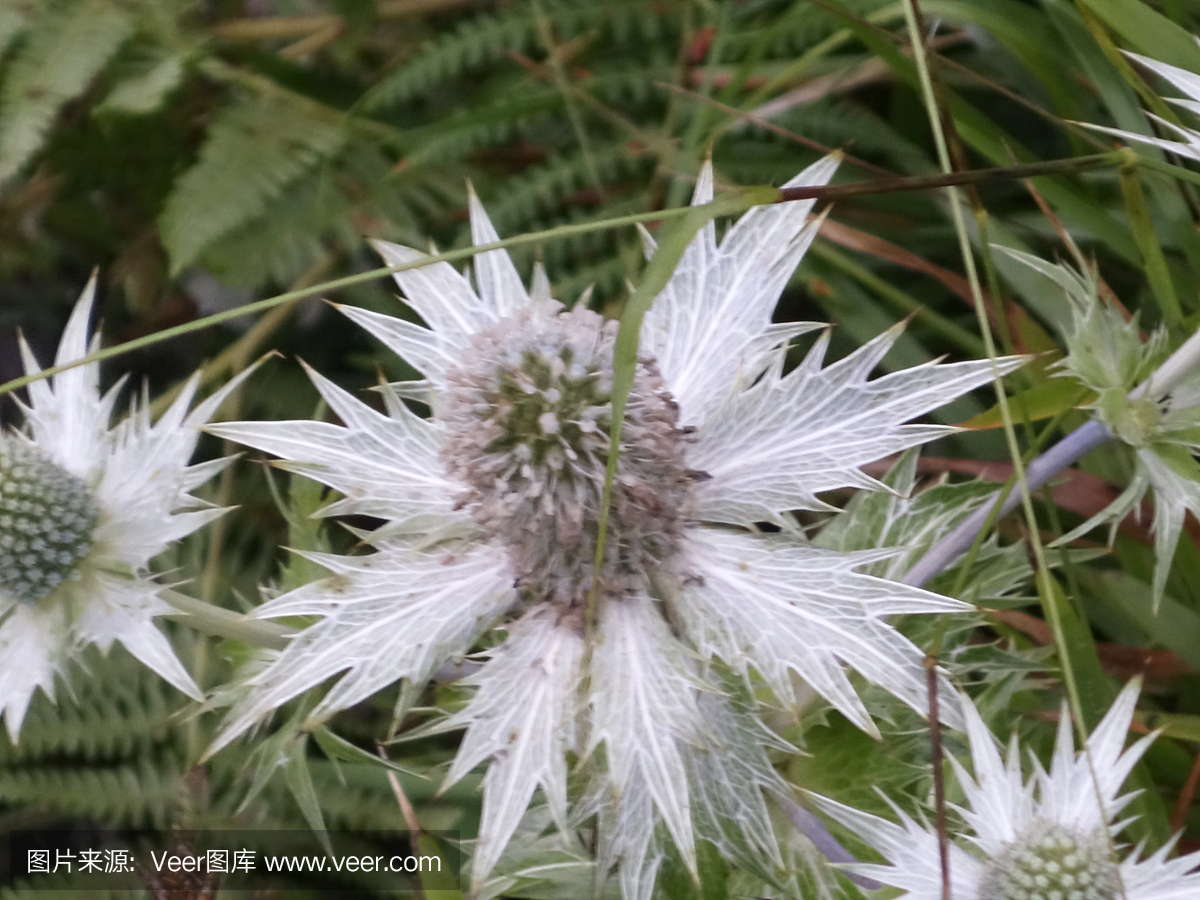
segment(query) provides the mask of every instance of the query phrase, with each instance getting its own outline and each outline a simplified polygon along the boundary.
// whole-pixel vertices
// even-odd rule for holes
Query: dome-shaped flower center
[[[75,570],[79,562],[88,552],[98,513],[95,500],[83,480],[61,468],[36,448],[10,437],[0,436],[0,588],[28,603],[35,603],[50,593]]]
[[[476,521],[507,548],[521,587],[533,599],[550,599],[569,606],[584,599],[591,582],[610,438],[613,345],[616,325],[581,307],[562,314],[557,303],[528,309],[477,334],[464,359],[448,374],[450,389],[436,413],[447,429],[443,458],[449,472],[469,486],[459,502],[470,507]],[[608,595],[644,587],[649,572],[662,567],[675,551],[694,475],[684,464],[677,408],[650,359],[640,363],[626,407],[601,580]]]
[[[1122,895],[1118,866],[1111,859],[1109,844],[1103,831],[1081,832],[1048,822],[1037,822],[1025,835],[990,862],[981,883],[978,900],[1115,900]]]

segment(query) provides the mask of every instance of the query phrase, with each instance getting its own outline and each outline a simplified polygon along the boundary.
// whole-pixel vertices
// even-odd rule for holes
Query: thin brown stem
[[[1002,182],[1040,176],[1072,173],[1121,164],[1123,160],[1109,153],[1001,167],[950,172],[943,174],[812,187],[781,188],[779,202],[807,199],[831,201],[848,197]]]
[[[948,828],[947,824],[942,741],[941,733],[937,671],[937,658],[930,655],[925,657],[924,663],[927,684],[935,810],[941,876],[942,900],[952,900],[950,870]]]

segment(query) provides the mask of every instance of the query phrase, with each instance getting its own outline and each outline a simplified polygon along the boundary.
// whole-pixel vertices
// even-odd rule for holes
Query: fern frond
[[[147,749],[169,736],[177,703],[170,702],[168,689],[159,679],[139,668],[123,665],[117,671],[104,660],[100,671],[76,680],[80,682],[74,696],[62,698],[56,706],[40,695],[31,707],[21,741],[14,746],[6,737],[0,738],[0,768],[7,768],[51,757],[78,756],[89,761],[119,759]]]
[[[0,59],[6,53],[8,49],[30,26],[36,15],[40,10],[40,3],[32,2],[24,5],[11,3],[0,5]]]
[[[517,4],[507,11],[475,17],[448,34],[430,41],[422,51],[376,85],[364,100],[364,109],[371,112],[419,98],[433,88],[469,72],[485,68],[513,52],[529,55],[542,55],[545,51],[538,33],[537,11],[528,4]],[[606,2],[582,3],[563,0],[541,4],[544,14],[552,23],[557,37],[564,42],[585,34],[610,49],[614,45],[644,49],[661,43],[669,23],[677,20],[673,3],[648,4],[639,0],[610,0]]]
[[[0,803],[9,804],[128,827],[165,827],[169,825],[179,793],[183,771],[177,763],[156,763],[144,758],[136,764],[86,768],[78,767],[64,768],[48,766],[0,772]]]
[[[576,265],[569,276],[555,281],[553,285],[555,296],[565,303],[571,304],[590,288],[597,297],[606,299],[619,295],[624,288],[629,275],[630,268],[627,260],[618,255],[610,255],[590,264]]]
[[[478,148],[502,143],[527,130],[535,122],[562,108],[563,100],[561,93],[554,87],[525,85],[490,103],[475,106],[438,124],[411,132],[407,137],[412,139],[413,150],[408,159],[411,165],[437,163],[452,159],[459,159]]]
[[[183,78],[185,58],[179,55],[169,55],[159,59],[155,59],[132,72],[118,82],[96,109],[97,113],[108,112],[129,115],[145,115],[158,111],[172,92],[178,87]]]
[[[265,200],[262,211],[211,242],[200,255],[202,262],[217,277],[231,284],[253,285],[267,277],[279,284],[288,284],[322,257],[325,251],[324,234],[351,211],[350,204],[322,167],[303,173],[276,196]]]
[[[460,25],[451,33],[431,41],[421,53],[375,85],[363,100],[363,109],[372,112],[419,97],[429,89],[461,74],[469,69],[482,67],[501,58],[506,51],[526,52],[536,40],[534,18],[527,4],[520,4],[506,13],[493,15],[480,15]]]
[[[52,6],[38,19],[6,68],[0,91],[0,182],[7,180],[19,170],[40,147],[48,129],[61,106],[83,92],[94,77],[116,52],[133,31],[134,21],[122,6],[107,0],[78,0]]]
[[[543,227],[564,208],[578,208],[577,193],[595,187],[589,161],[577,148],[553,156],[506,181],[503,193],[489,200],[489,216],[501,234],[514,234],[524,230],[532,230],[535,223]],[[632,157],[624,140],[615,140],[592,147],[590,164],[604,185],[611,186],[626,181],[642,183],[653,169],[653,159]]]
[[[169,253],[173,273],[194,262],[209,244],[265,212],[268,202],[279,195],[298,178],[338,151],[349,139],[346,128],[310,113],[298,104],[277,97],[245,100],[225,109],[213,123],[197,163],[176,181],[159,221],[162,240]]]

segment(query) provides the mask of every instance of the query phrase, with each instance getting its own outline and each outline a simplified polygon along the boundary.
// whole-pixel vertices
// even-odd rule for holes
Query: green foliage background
[[[498,0],[208,0],[0,0],[0,377],[19,375],[12,329],[23,327],[45,357],[91,268],[100,267],[107,340],[128,340],[241,303],[377,266],[364,236],[446,248],[467,245],[466,184],[472,182],[502,236],[685,204],[701,161],[711,153],[719,185],[779,184],[830,147],[849,150],[839,182],[928,175],[938,171],[898,3],[875,0]],[[302,825],[404,827],[385,766],[372,760],[394,697],[342,714],[328,735],[263,734],[200,764],[218,716],[197,712],[120,653],[83,660],[56,705],[38,697],[17,748],[0,739],[0,829],[83,822],[112,826]],[[1068,632],[1050,641],[1022,548],[1021,523],[1004,521],[971,568],[946,574],[936,586],[997,610],[944,639],[943,652],[1000,733],[1020,732],[1046,751],[1062,692],[1060,646],[1071,646],[1075,678],[1103,704],[1132,673],[1147,676],[1146,726],[1167,729],[1138,772],[1140,832],[1155,847],[1182,826],[1185,848],[1200,842],[1200,812],[1189,777],[1200,741],[1200,531],[1184,536],[1158,614],[1150,601],[1154,557],[1144,526],[1123,526],[1110,552],[1076,552],[1054,558]],[[947,113],[974,168],[1100,153],[1112,143],[1072,123],[1085,121],[1153,134],[1145,109],[1179,122],[1162,85],[1130,65],[1120,47],[1200,71],[1200,6],[1190,0],[924,0]],[[836,322],[835,351],[845,352],[908,315],[912,321],[883,368],[983,353],[943,193],[877,193],[842,201],[783,298],[778,317]],[[1194,330],[1200,310],[1200,207],[1193,184],[1160,171],[1104,169],[986,185],[978,195],[989,241],[1050,259],[1070,257],[1059,231],[1066,231],[1145,330],[1162,323],[1173,347]],[[250,321],[178,338],[110,363],[109,379],[129,370],[165,391],[201,363],[214,384],[269,347],[283,352],[239,396],[230,416],[276,419],[313,415],[318,399],[292,356],[353,388],[415,375],[320,302],[306,300]],[[261,582],[285,588],[313,577],[305,562],[276,548],[349,547],[352,537],[307,518],[323,501],[311,484],[263,480],[261,466],[247,461],[225,474],[210,498],[239,508],[162,564],[193,579],[184,589],[233,610],[254,605]],[[877,696],[877,710],[893,715],[890,737],[878,746],[833,716],[776,724],[811,754],[779,761],[794,782],[878,810],[877,784],[916,807],[929,791],[927,738],[916,721]],[[995,336],[1002,348],[1044,354],[1012,380],[1020,439],[1029,447],[1084,422],[1078,386],[1050,377],[1070,314],[1063,296],[1008,257],[992,256]],[[514,252],[525,271],[542,257],[558,297],[569,302],[591,287],[593,305],[616,314],[642,262],[636,233],[598,231]],[[470,782],[436,797],[437,772],[456,746],[452,735],[390,749],[422,826],[473,832],[479,802]],[[1129,455],[1109,446],[1080,464],[1089,476],[1037,501],[1041,527],[1052,536],[1081,522],[1128,482]],[[1008,456],[999,431],[985,427],[936,445],[919,468],[892,477],[962,482]],[[830,547],[893,539],[891,499],[859,500],[823,538]],[[176,629],[178,648],[204,686],[217,686],[245,649]],[[924,496],[916,523],[942,524],[983,492],[973,483]],[[401,314],[382,280],[340,292],[336,300]],[[940,412],[946,422],[996,423],[984,393]],[[754,894],[758,886],[714,858],[709,891]],[[516,877],[512,896],[543,896],[550,886]],[[852,889],[830,873],[796,890]],[[663,891],[689,897],[691,882],[666,872]],[[462,701],[455,687],[438,688],[427,700],[442,707]]]

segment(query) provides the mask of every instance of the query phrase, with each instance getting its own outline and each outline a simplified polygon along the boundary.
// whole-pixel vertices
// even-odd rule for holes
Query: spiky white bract
[[[483,783],[484,817],[472,861],[473,868],[488,873],[500,857],[538,787],[542,789],[555,822],[562,831],[568,827],[567,756],[577,745],[575,709],[584,648],[581,636],[573,629],[558,626],[550,609],[541,606],[511,626],[503,651],[467,680],[478,688],[466,709],[438,724],[439,730],[468,727],[463,743],[446,779],[449,784],[456,781],[481,764],[490,761]],[[510,745],[508,752],[497,755],[496,736],[505,735]]]
[[[115,640],[174,687],[199,700],[203,695],[152,620],[174,609],[160,596],[161,586],[147,572],[152,557],[224,512],[190,495],[229,461],[222,459],[189,466],[200,433],[197,427],[207,422],[240,378],[189,411],[199,380],[193,377],[155,423],[145,402],[135,402],[128,415],[110,427],[120,383],[101,396],[98,363],[88,363],[28,385],[28,403],[19,403],[26,421],[23,429],[0,436],[8,456],[22,463],[5,469],[0,490],[8,499],[23,478],[68,484],[91,512],[77,555],[60,543],[59,556],[63,577],[13,580],[11,566],[0,582],[0,704],[9,734],[15,742],[32,696],[39,687],[53,699],[56,680],[82,648],[93,643],[106,652]],[[22,528],[66,541],[65,518],[73,514],[66,501],[37,506],[37,497],[25,500],[24,509],[0,499],[0,545],[11,546],[11,533]],[[98,345],[98,338],[89,342],[88,323],[95,292],[94,277],[76,304],[58,348],[55,365],[73,363]],[[20,346],[28,374],[41,371],[24,340]]]
[[[1121,856],[1112,842],[1129,821],[1118,818],[1135,794],[1120,794],[1120,788],[1155,736],[1144,737],[1124,749],[1140,686],[1135,680],[1126,686],[1080,752],[1075,752],[1070,715],[1064,706],[1049,771],[1035,761],[1032,775],[1026,779],[1021,770],[1021,751],[1015,736],[1004,756],[972,703],[963,700],[974,774],[950,757],[964,797],[958,810],[968,830],[950,845],[950,879],[953,896],[965,900],[1039,900],[1046,897],[1079,900],[1182,900],[1200,895],[1200,853],[1168,861],[1170,845],[1143,860],[1138,849]],[[813,799],[822,810],[858,834],[884,857],[887,863],[850,865],[857,873],[903,890],[900,900],[941,900],[943,895],[937,832],[895,808],[899,824],[814,795]]]
[[[845,670],[852,669],[924,711],[922,652],[886,622],[891,615],[964,611],[963,603],[859,573],[857,567],[878,557],[816,550],[794,535],[763,536],[751,526],[798,508],[826,508],[816,494],[838,487],[878,488],[858,466],[946,432],[908,422],[1013,368],[1018,361],[933,364],[871,380],[869,376],[899,332],[892,331],[836,364],[822,369],[823,339],[795,371],[782,374],[789,339],[820,325],[770,323],[777,297],[818,229],[806,200],[754,210],[733,225],[720,243],[711,223],[689,245],[674,275],[645,317],[640,357],[624,417],[605,556],[599,564],[595,639],[584,639],[610,430],[614,326],[580,306],[567,313],[554,299],[539,267],[527,292],[506,253],[492,250],[475,257],[474,283],[443,262],[399,272],[395,278],[424,325],[350,307],[341,311],[418,369],[425,380],[382,388],[385,412],[376,412],[314,373],[313,382],[342,422],[225,423],[209,430],[282,457],[280,465],[333,486],[343,495],[325,513],[366,513],[388,521],[366,540],[375,553],[353,558],[313,557],[334,574],[264,604],[258,616],[311,615],[320,618],[249,679],[216,744],[223,746],[284,702],[343,672],[313,715],[329,714],[403,678],[402,710],[441,661],[460,656],[492,625],[510,629],[474,678],[475,698],[442,724],[468,729],[449,780],[490,759],[472,882],[478,890],[538,791],[560,826],[599,815],[601,869],[617,865],[626,897],[647,897],[669,851],[695,873],[699,837],[771,879],[781,866],[764,793],[788,791],[765,754],[773,739],[748,705],[734,701],[759,676],[787,703],[797,675],[864,730],[876,731]],[[583,799],[567,808],[566,760],[574,758],[588,777]],[[498,240],[483,208],[471,195],[471,230],[476,245]],[[824,184],[837,168],[832,156],[802,171],[790,185]],[[420,261],[418,251],[378,242],[389,265]],[[433,416],[423,420],[404,407],[403,397],[427,399]],[[712,199],[712,169],[704,167],[693,203]]]
[[[1080,123],[1090,128],[1137,142],[1158,147],[1183,157],[1200,161],[1200,131],[1179,126],[1149,112],[1149,116],[1170,132],[1178,135],[1180,139],[1174,140],[1146,135],[1135,132],[1087,123]],[[1176,88],[1183,91],[1191,99],[1165,98],[1169,101],[1200,116],[1200,76],[1188,70],[1161,62],[1152,58],[1125,50],[1125,55],[1157,74]]]

